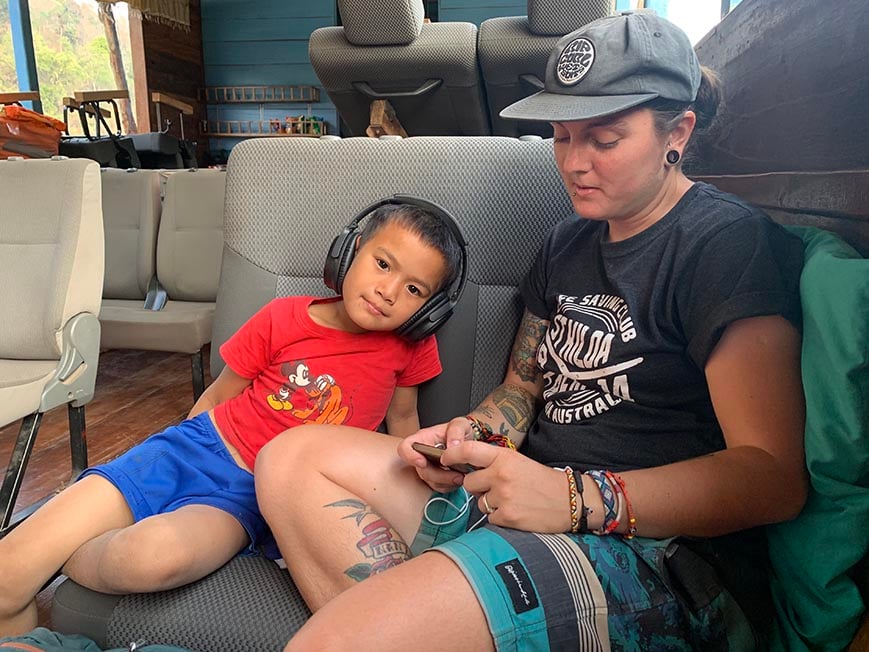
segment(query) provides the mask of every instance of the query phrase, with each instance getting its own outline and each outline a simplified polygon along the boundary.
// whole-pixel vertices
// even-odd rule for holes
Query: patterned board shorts
[[[701,557],[675,539],[658,540],[635,537],[531,533],[490,525],[466,531],[482,517],[474,504],[457,518],[456,511],[467,501],[462,489],[447,495],[433,494],[434,498],[448,499],[430,504],[412,546],[414,555],[431,548],[448,556],[463,571],[484,609],[496,647],[500,652],[582,650],[688,651],[693,650],[752,650],[758,648],[755,633],[736,601],[722,586],[714,570]]]

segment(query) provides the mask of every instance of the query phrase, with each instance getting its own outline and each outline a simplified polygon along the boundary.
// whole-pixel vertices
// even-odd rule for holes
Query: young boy
[[[89,588],[111,594],[165,590],[194,581],[217,569],[244,548],[270,542],[270,535],[257,507],[252,472],[259,449],[280,432],[304,423],[342,423],[373,430],[385,419],[389,435],[405,436],[419,429],[416,386],[441,372],[435,339],[430,336],[414,342],[394,332],[459,275],[460,246],[442,218],[412,204],[385,204],[372,213],[357,240],[352,260],[338,285],[341,296],[332,298],[290,297],[270,301],[220,348],[226,367],[196,403],[185,421],[146,440],[112,462],[87,470],[78,482],[66,489],[0,541],[0,636],[22,633],[36,626],[35,594],[58,569]]]

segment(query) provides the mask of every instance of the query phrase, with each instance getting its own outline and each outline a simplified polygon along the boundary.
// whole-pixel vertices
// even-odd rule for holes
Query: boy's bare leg
[[[110,482],[99,476],[88,476],[66,489],[47,503],[0,541],[0,636],[16,635],[33,629],[37,623],[34,596],[83,543],[110,530],[130,525],[133,519],[124,497]]]
[[[106,532],[82,545],[64,566],[64,572],[79,583],[91,589],[107,593],[126,593],[158,591],[178,587],[201,578],[225,564],[249,542],[247,533],[238,521],[228,513],[211,506],[188,505],[169,513],[152,516],[127,527]]]
[[[314,614],[285,648],[285,652],[301,652],[309,650],[324,652],[351,650],[357,651],[402,652],[409,650],[416,652],[486,652],[495,648],[484,613],[470,585],[458,567],[446,556],[436,552],[428,552],[402,565],[359,584],[339,595]]]
[[[310,608],[316,610],[340,592],[371,575],[409,559],[409,546],[418,529],[423,509],[432,491],[418,477],[414,468],[407,466],[397,455],[398,438],[351,428],[328,426],[311,426],[292,429],[269,443],[258,456],[255,472],[259,505],[271,528],[293,578]]]

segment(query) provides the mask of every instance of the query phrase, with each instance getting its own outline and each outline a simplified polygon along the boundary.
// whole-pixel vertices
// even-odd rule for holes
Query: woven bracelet
[[[600,528],[594,531],[595,534],[602,535],[607,535],[613,532],[619,526],[618,517],[618,496],[615,490],[611,487],[606,474],[605,470],[591,470],[584,473],[590,476],[598,485],[604,506],[604,517],[603,522]]]
[[[563,468],[568,481],[570,513],[571,522],[570,533],[578,533],[580,529],[580,523],[578,506],[577,501],[577,484],[574,472],[570,465]]]

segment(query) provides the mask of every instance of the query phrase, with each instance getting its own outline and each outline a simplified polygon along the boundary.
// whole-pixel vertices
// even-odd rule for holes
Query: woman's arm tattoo
[[[535,382],[539,372],[536,363],[536,357],[537,349],[546,331],[548,322],[533,315],[527,309],[523,315],[514,343],[511,355],[511,369],[522,380],[528,382]]]
[[[510,361],[510,371],[514,376],[514,383],[507,380],[497,388],[474,410],[483,416],[494,432],[512,437],[520,443],[530,427],[536,413],[537,396],[533,391],[539,380],[539,370],[536,365],[536,351],[548,327],[548,322],[533,315],[527,309],[524,313],[513,344]],[[517,384],[515,378],[524,383],[530,383],[528,387]]]
[[[505,384],[500,386],[492,393],[491,398],[497,408],[503,416],[506,422],[501,424],[498,429],[501,434],[507,434],[506,427],[522,432],[527,432],[535,413],[535,398],[523,388],[513,384]]]

